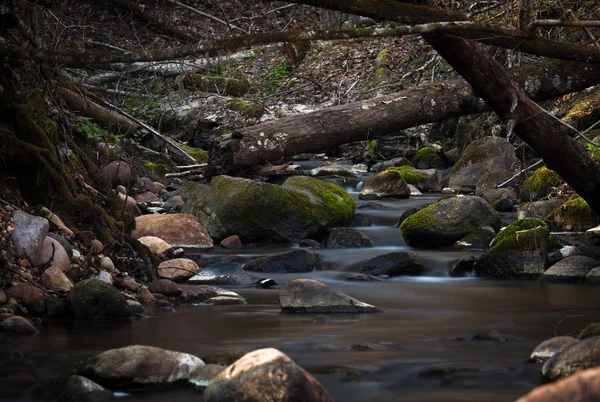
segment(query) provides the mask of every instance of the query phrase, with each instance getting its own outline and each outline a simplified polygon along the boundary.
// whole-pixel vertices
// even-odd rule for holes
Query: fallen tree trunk
[[[461,78],[411,88],[402,92],[278,120],[270,121],[242,129],[229,136],[225,136],[211,148],[208,175],[232,174],[251,166],[306,152],[318,152],[351,142],[373,139],[386,134],[422,124],[445,120],[449,118],[491,110],[485,102],[473,94],[469,85]],[[568,93],[575,92],[600,83],[600,67],[584,63],[548,61],[537,65],[513,69],[510,74],[526,91],[533,100],[540,101],[551,99]]]

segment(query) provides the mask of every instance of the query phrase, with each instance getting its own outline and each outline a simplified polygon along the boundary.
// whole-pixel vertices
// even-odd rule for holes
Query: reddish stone
[[[160,277],[165,279],[178,280],[184,280],[189,278],[200,271],[198,265],[192,260],[184,258],[179,258],[166,261],[160,263],[158,267],[158,272]]]
[[[189,214],[169,214],[165,215],[144,215],[136,218],[136,228],[133,232],[133,236],[138,239],[145,236],[153,236],[161,238],[173,246],[183,247],[181,246],[209,249],[213,248],[213,243],[208,232],[200,222],[193,216]]]
[[[107,165],[102,169],[100,173],[103,178],[108,181],[112,188],[116,188],[117,186],[122,185],[126,187],[131,183],[133,177],[132,172],[130,165],[126,162],[120,161],[113,161]]]
[[[236,235],[232,235],[222,240],[220,244],[223,247],[229,249],[240,249],[244,246],[243,245],[240,238]]]
[[[153,254],[156,255],[161,254],[172,248],[167,242],[158,237],[152,236],[145,236],[138,239],[138,241],[148,247]]]
[[[148,284],[148,290],[153,293],[161,294],[165,296],[174,297],[178,297],[183,293],[182,289],[177,286],[173,281],[166,279],[161,279],[155,281]]]
[[[159,197],[151,191],[148,191],[143,193],[135,195],[135,199],[137,202],[144,203],[152,202],[160,200],[159,199]]]
[[[526,395],[517,400],[517,402],[591,402],[600,401],[600,368],[593,368],[579,372],[557,382],[538,387]]]
[[[64,247],[56,240],[50,237],[46,237],[42,247],[35,259],[34,265],[49,264],[58,268],[63,272],[70,269],[70,259]]]
[[[72,282],[68,279],[66,275],[57,267],[50,267],[43,272],[41,279],[41,283],[48,288],[52,290],[57,291],[67,292],[71,290],[73,286]]]

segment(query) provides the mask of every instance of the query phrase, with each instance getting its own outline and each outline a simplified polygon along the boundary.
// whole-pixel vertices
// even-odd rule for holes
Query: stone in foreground
[[[595,402],[600,400],[600,367],[583,371],[563,380],[536,388],[528,394],[518,399],[516,402]]]
[[[132,312],[123,295],[117,289],[106,283],[96,279],[89,279],[76,284],[69,294],[68,301],[74,314],[75,318],[82,319],[115,318],[132,316]]]
[[[530,360],[537,363],[542,363],[546,361],[552,357],[557,353],[562,351],[573,344],[577,342],[577,339],[569,336],[557,336],[544,341],[537,346],[534,350],[530,356]]]
[[[371,305],[355,299],[338,290],[332,289],[322,283],[315,280],[307,279],[297,279],[292,281],[280,290],[279,297],[282,312],[313,313],[371,313],[382,312],[383,310]]]
[[[159,386],[166,386],[181,382],[187,382],[192,372],[198,367],[205,364],[201,359],[193,355],[162,349],[157,347],[140,345],[132,345],[122,348],[109,350],[81,361],[73,367],[72,373],[86,377],[104,386],[111,388],[125,388]]]
[[[268,402],[291,401],[314,402],[333,402],[334,400],[323,386],[311,375],[292,361],[288,356],[273,348],[267,348],[248,353],[228,367],[218,376],[210,382],[204,393],[204,402],[226,401],[231,402],[253,402],[257,401]]]
[[[600,337],[594,337],[585,339],[573,344],[562,351],[556,354],[546,362],[542,368],[542,376],[547,380],[552,381],[572,375],[577,372],[590,368],[600,366]]]
[[[34,387],[31,392],[31,396],[35,399],[42,400],[48,400],[71,401],[75,402],[90,401],[94,402],[111,400],[112,392],[88,379],[84,377],[76,375],[66,377],[62,377],[50,379]]]

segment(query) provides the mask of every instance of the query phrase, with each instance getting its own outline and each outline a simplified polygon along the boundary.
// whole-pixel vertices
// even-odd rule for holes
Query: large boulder
[[[116,289],[110,285],[102,281],[95,279],[90,279],[79,282],[75,285],[69,294],[68,300],[75,318],[82,319],[115,318],[128,317],[132,316],[132,312],[124,296]]]
[[[578,195],[574,195],[566,202],[551,212],[547,217],[553,230],[558,231],[585,231],[594,227],[600,223],[600,219],[596,213],[591,208],[585,200]]]
[[[176,259],[161,262],[158,267],[158,273],[161,278],[176,281],[182,281],[188,279],[199,272],[200,269],[196,263],[192,260],[184,258],[180,258]]]
[[[417,275],[422,273],[424,268],[423,264],[418,254],[413,251],[401,251],[384,254],[376,257],[366,262],[362,268],[361,273],[369,275],[386,275],[390,276],[409,275]]]
[[[312,313],[366,313],[381,312],[382,310],[376,307],[357,300],[340,291],[333,289],[318,281],[307,279],[297,279],[290,282],[279,291],[279,299],[282,312],[289,312]]]
[[[574,256],[566,257],[553,265],[540,276],[539,280],[543,282],[577,283],[581,283],[585,282],[586,277],[591,270],[599,265],[598,261],[592,258],[580,255],[576,255]]]
[[[419,190],[423,192],[436,191],[441,191],[444,186],[444,179],[441,173],[436,169],[418,169],[405,165],[406,166],[388,168],[387,170],[392,170],[398,172],[403,179],[409,184],[414,185]]]
[[[171,214],[163,215],[155,214],[139,216],[135,219],[136,227],[132,234],[137,239],[146,236],[154,236],[160,238],[174,247],[188,247],[204,249],[209,249],[213,248],[213,242],[208,232],[203,225],[199,222],[197,218],[189,214]]]
[[[541,219],[527,218],[516,221],[498,233],[492,243],[492,247],[480,257],[475,267],[477,276],[508,279],[513,278],[536,278],[544,272],[547,262],[550,232],[545,223]]]
[[[547,380],[552,381],[573,375],[575,373],[586,369],[600,366],[600,337],[592,337],[577,342],[556,354],[545,363],[542,368],[542,376]]]
[[[26,259],[33,263],[40,252],[49,230],[49,221],[45,218],[30,215],[18,210],[12,212],[12,217],[15,223],[15,227],[10,237],[14,245],[17,257]]]
[[[203,270],[189,279],[187,283],[196,284],[219,285],[243,285],[253,283],[253,281],[248,274],[240,264],[235,262],[226,262],[224,263],[220,263]]]
[[[247,354],[235,362],[210,382],[204,393],[203,398],[204,402],[248,402],[263,401],[267,402],[286,401],[319,402],[333,402],[334,400],[320,383],[306,371],[297,365],[287,356],[278,350],[270,348],[257,350]]]
[[[371,177],[365,184],[359,195],[359,199],[364,200],[370,200],[386,198],[398,198],[403,199],[408,198],[411,194],[411,190],[406,182],[402,177],[399,172],[392,170],[387,170]]]
[[[227,176],[214,177],[209,186],[197,186],[193,189],[189,189],[185,194],[186,200],[183,210],[197,216],[215,239],[222,239],[236,233],[244,242],[261,241],[298,241],[309,236],[322,227],[333,226],[343,226],[353,218],[355,204],[351,196],[340,186],[314,178],[298,176],[287,179],[283,186]]]
[[[256,258],[249,261],[245,264],[245,269],[249,271],[256,271],[272,273],[287,273],[308,272],[312,271],[317,267],[319,260],[318,255],[311,251],[304,249],[298,249],[279,254]]]
[[[72,370],[72,374],[83,376],[109,388],[133,388],[157,386],[167,386],[179,383],[185,385],[191,374],[197,367],[205,365],[201,359],[193,355],[162,349],[157,347],[140,345],[133,345],[125,347],[106,351],[76,363]]]
[[[517,210],[517,219],[532,218],[539,218],[543,219],[547,217],[552,211],[564,204],[564,201],[559,199],[555,199],[551,200],[543,200],[531,202],[525,202],[518,205]]]
[[[499,230],[501,222],[499,214],[482,198],[471,196],[462,196],[443,200],[424,209],[408,217],[400,226],[404,238],[408,245],[415,247],[432,248],[450,246],[474,230],[483,226],[490,226],[495,230]]]
[[[536,388],[526,395],[518,399],[516,402],[595,402],[600,400],[600,368],[593,368],[581,372],[555,383],[544,385]]]
[[[545,167],[541,167],[535,171],[532,175],[525,180],[520,190],[519,197],[521,202],[530,202],[537,201],[549,195],[553,187],[558,186],[562,180],[558,174],[554,171]]]
[[[448,186],[454,189],[469,188],[474,188],[485,173],[503,170],[513,170],[518,163],[515,153],[514,147],[509,142],[502,138],[498,137],[485,137],[473,142],[465,148],[459,160],[454,166],[451,173]]]

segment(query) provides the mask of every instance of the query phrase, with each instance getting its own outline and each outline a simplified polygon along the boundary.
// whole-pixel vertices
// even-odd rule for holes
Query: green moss
[[[241,113],[244,117],[249,118],[258,119],[264,114],[266,109],[262,105],[257,105],[244,101],[240,99],[233,99],[229,104],[229,108],[234,111]]]
[[[250,84],[248,80],[217,76],[209,76],[198,74],[192,74],[184,79],[184,83],[202,91],[209,92],[217,92],[221,94],[225,94],[235,96],[240,96],[246,94],[250,89]]]
[[[458,162],[454,166],[451,173],[455,173],[470,163],[476,163],[485,160],[488,156],[489,153],[481,147],[484,139],[480,139],[474,141],[465,148]],[[494,152],[490,148],[489,152]]]
[[[377,140],[375,139],[373,140],[368,140],[364,142],[366,150],[366,153],[369,155],[374,156],[376,155],[377,147]]]
[[[559,185],[562,181],[561,177],[554,171],[545,167],[541,167],[534,172],[530,177],[526,179],[522,186],[519,194],[521,201],[537,200],[546,196],[550,193],[552,187]]]
[[[523,219],[519,219],[508,226],[504,229],[499,232],[494,239],[493,244],[498,245],[504,241],[508,239],[512,239],[517,231],[521,231],[535,228],[540,226],[547,227],[546,223],[542,219],[536,218],[525,218]]]
[[[436,210],[438,206],[445,202],[447,200],[441,200],[411,215],[400,225],[400,229],[403,233],[407,231],[422,231],[434,226],[438,223],[434,218],[429,215]]]
[[[417,165],[420,161],[425,160],[431,160],[431,158],[435,155],[435,151],[430,147],[423,147],[416,153],[412,159],[412,163],[413,165]]]
[[[585,129],[600,118],[600,90],[597,89],[592,91],[576,103],[567,114],[564,119],[571,124],[575,125],[578,129]]]
[[[208,161],[208,152],[202,149],[196,148],[192,148],[187,151],[189,155],[193,157],[198,163],[207,163]]]
[[[547,218],[551,223],[553,230],[582,231],[589,229],[597,225],[599,218],[596,214],[584,199],[575,193],[569,200],[549,214]]]
[[[268,84],[272,89],[276,89],[280,87],[284,82],[292,76],[293,71],[292,66],[288,63],[281,57],[276,64],[267,72],[267,80]]]
[[[425,181],[429,178],[428,174],[412,167],[413,166],[404,165],[406,166],[395,167],[391,167],[385,170],[397,171],[406,182],[413,185],[417,186],[421,183]]]
[[[492,208],[493,208],[498,211],[499,209],[505,202],[509,201],[509,198],[505,197],[502,197],[491,204]]]
[[[375,63],[376,65],[374,79],[374,85],[380,85],[384,78],[389,75],[389,70],[387,67],[389,60],[389,49],[385,48],[379,52],[376,58]]]
[[[167,173],[171,172],[171,168],[168,164],[164,163],[158,163],[146,162],[145,164],[144,162],[144,167],[149,171],[158,175],[163,175]]]

